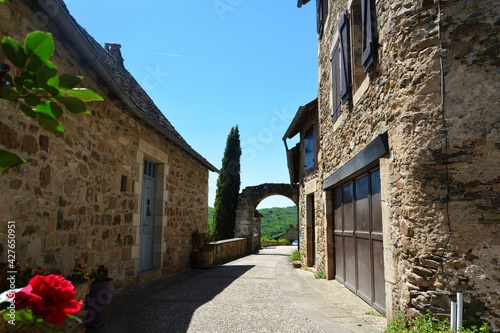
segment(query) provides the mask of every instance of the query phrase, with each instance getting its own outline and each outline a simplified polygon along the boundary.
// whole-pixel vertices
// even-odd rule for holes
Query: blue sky
[[[285,149],[282,138],[298,108],[314,99],[317,93],[317,54],[315,24],[315,7],[313,3],[297,9],[295,0],[268,1],[242,0],[198,0],[191,2],[164,0],[124,1],[66,0],[66,4],[77,21],[102,45],[106,42],[120,43],[125,65],[187,142],[216,167],[220,168],[227,137],[232,126],[239,125],[242,150],[241,165],[241,188],[267,183],[289,183]],[[280,196],[272,196],[262,202],[257,208],[280,207],[294,205],[290,200]],[[213,206],[217,174],[210,173],[209,205]]]

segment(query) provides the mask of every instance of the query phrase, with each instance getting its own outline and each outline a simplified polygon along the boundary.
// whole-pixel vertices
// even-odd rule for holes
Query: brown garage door
[[[335,273],[335,278],[372,306],[379,311],[385,311],[385,288],[384,273],[380,186],[380,169],[375,169],[351,181],[333,189],[334,217]]]

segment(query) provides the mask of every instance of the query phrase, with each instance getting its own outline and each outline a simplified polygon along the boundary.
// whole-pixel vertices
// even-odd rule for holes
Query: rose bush
[[[68,314],[75,314],[79,312],[82,306],[82,301],[76,301],[74,287],[70,282],[60,275],[53,275],[43,276],[37,275],[29,281],[29,284],[16,293],[16,310],[31,309],[34,315],[42,318],[45,322],[60,325],[64,323],[67,318]]]

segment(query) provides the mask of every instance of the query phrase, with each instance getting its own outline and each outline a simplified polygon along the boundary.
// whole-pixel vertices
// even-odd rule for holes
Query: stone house
[[[285,140],[299,134],[299,145],[287,151],[291,182],[299,185],[300,248],[305,266],[325,269],[327,278],[336,280],[378,310],[386,313],[389,320],[398,312],[403,311],[410,315],[427,309],[446,317],[457,292],[463,292],[465,313],[472,320],[488,321],[495,332],[500,330],[500,141],[499,1],[454,0],[442,1],[317,0],[318,76],[319,80],[317,102],[300,107],[285,136]],[[309,1],[299,0],[299,7]]]
[[[29,164],[3,171],[0,178],[0,220],[16,222],[16,256],[22,266],[41,266],[66,275],[78,264],[107,265],[118,289],[166,274],[170,274],[188,268],[191,249],[191,232],[196,229],[207,231],[208,199],[208,173],[218,170],[190,146],[175,129],[124,66],[119,44],[107,43],[103,48],[75,21],[68,11],[63,1],[11,1],[0,10],[0,32],[21,42],[30,31],[42,30],[53,34],[56,51],[53,60],[60,73],[84,76],[82,86],[92,89],[104,97],[104,102],[95,102],[90,105],[92,114],[87,116],[65,113],[63,120],[66,129],[64,135],[56,135],[40,129],[37,124],[21,114],[15,105],[5,100],[0,101],[3,116],[0,120],[0,146],[26,158]],[[7,258],[5,239],[0,239],[0,258]],[[7,60],[0,53],[0,63]]]
[[[298,240],[298,231],[297,226],[291,224],[286,231],[274,237],[274,240],[278,241],[280,239],[285,239],[291,244],[293,241]]]

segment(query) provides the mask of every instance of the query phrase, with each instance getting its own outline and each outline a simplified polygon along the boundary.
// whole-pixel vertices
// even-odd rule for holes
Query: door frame
[[[306,261],[307,267],[315,267],[317,259],[316,233],[315,212],[315,200],[314,193],[306,195],[306,238]]]
[[[142,197],[140,210],[141,220],[139,231],[140,235],[139,240],[139,248],[138,273],[143,273],[154,269],[154,243],[156,219],[156,212],[155,208],[156,198],[156,163],[145,157],[143,165],[142,184]],[[151,266],[149,267],[143,268],[143,262],[145,254],[143,252],[146,247],[144,243],[146,241],[144,235],[144,230],[147,217],[144,215],[151,214],[152,218],[151,239],[150,238],[151,243],[148,247],[148,257],[150,254]],[[145,195],[146,189],[148,183],[152,183],[153,187],[152,196],[152,202],[144,202],[147,200]]]
[[[376,168],[380,168],[380,186],[381,214],[382,232],[376,235],[382,247],[381,259],[384,264],[384,270],[382,280],[384,286],[385,298],[385,311],[388,319],[392,319],[392,290],[391,285],[394,285],[397,279],[392,268],[395,263],[391,254],[390,239],[390,216],[388,215],[387,202],[389,195],[387,182],[387,178],[390,171],[391,153],[389,148],[388,133],[382,133],[377,136],[352,158],[344,164],[336,168],[336,170],[324,179],[322,186],[326,200],[325,205],[326,209],[325,213],[326,225],[326,248],[327,258],[326,262],[327,274],[327,279],[334,279],[338,272],[336,272],[336,254],[335,249],[337,245],[334,241],[334,200],[333,189],[350,181]],[[380,304],[374,304],[374,308],[380,311]]]
[[[166,236],[168,219],[167,212],[167,201],[169,193],[166,187],[167,177],[169,170],[169,157],[166,153],[152,145],[142,139],[139,139],[139,149],[136,154],[137,167],[138,171],[135,180],[134,192],[136,196],[136,203],[133,215],[133,226],[135,230],[135,236],[133,245],[131,247],[131,258],[134,262],[134,270],[138,277],[151,273],[159,274],[167,269],[168,262],[165,261],[168,237]],[[155,205],[155,217],[153,253],[153,269],[145,272],[140,272],[140,239],[141,215],[143,183],[143,171],[145,159],[156,163],[156,180]]]

